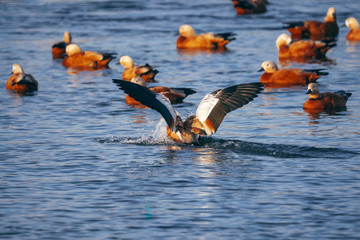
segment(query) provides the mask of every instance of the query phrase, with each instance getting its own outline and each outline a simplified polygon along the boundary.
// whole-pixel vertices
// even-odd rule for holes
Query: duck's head
[[[357,20],[353,17],[350,17],[346,19],[345,24],[345,25],[351,29],[359,29],[360,27],[360,26]]]
[[[326,22],[332,22],[336,21],[336,11],[334,7],[330,7],[328,10],[324,20]]]
[[[277,71],[278,69],[277,65],[274,62],[270,61],[264,61],[261,66],[262,67],[259,71],[259,72],[264,71],[267,73],[273,73]]]
[[[285,45],[288,46],[289,46],[292,40],[291,36],[288,36],[290,35],[283,33],[285,34],[282,34],[278,37],[276,41],[276,45],[278,49],[279,50],[281,46]]]
[[[12,69],[12,74],[22,74],[24,73],[23,69],[21,65],[16,63],[17,64],[13,64]]]
[[[180,25],[179,31],[180,35],[187,38],[190,37],[194,36],[195,34],[195,32],[193,28],[189,25],[182,25],[181,27]]]
[[[71,42],[72,38],[70,32],[66,31],[65,33],[64,31],[63,41],[68,44]]]
[[[308,84],[308,85],[306,94],[315,95],[319,94],[319,88],[317,83],[312,83]]]
[[[130,68],[134,66],[134,63],[131,57],[126,55],[127,56],[122,56],[120,59],[120,64],[125,68]]]
[[[80,47],[76,44],[70,44],[68,45],[67,45],[65,50],[67,55],[67,56],[71,56],[76,54],[81,53],[81,51]]]

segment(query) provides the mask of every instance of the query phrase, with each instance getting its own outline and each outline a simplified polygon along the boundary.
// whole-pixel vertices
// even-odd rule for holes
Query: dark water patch
[[[338,148],[323,148],[309,147],[289,145],[279,144],[267,144],[251,142],[247,142],[238,140],[222,140],[211,138],[202,138],[202,146],[207,147],[215,148],[224,149],[230,150],[237,153],[242,153],[258,155],[263,155],[275,157],[280,158],[336,158],[348,158],[353,157],[360,154],[356,152],[343,150]]]
[[[201,145],[194,144],[196,145],[175,144],[181,147],[181,149],[186,148],[207,148],[227,150],[241,154],[245,154],[265,156],[269,156],[277,158],[318,158],[341,159],[351,158],[359,155],[358,152],[344,150],[339,148],[322,148],[290,145],[278,144],[269,144],[249,142],[238,140],[227,140],[217,139],[209,137],[200,138]],[[112,143],[134,144],[139,145],[162,145],[173,146],[174,144],[173,140],[166,139],[158,140],[152,137],[144,136],[139,138],[135,137],[111,137],[96,139],[98,142],[107,144]]]

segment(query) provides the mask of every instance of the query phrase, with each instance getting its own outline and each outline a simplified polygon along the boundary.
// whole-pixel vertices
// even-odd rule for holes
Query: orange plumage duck
[[[192,26],[188,25],[182,25],[179,29],[180,36],[178,38],[176,42],[177,49],[225,49],[226,45],[231,41],[235,40],[234,33],[220,33],[216,34],[214,33],[210,33],[196,34]]]
[[[268,3],[268,1],[266,0],[232,0],[234,8],[235,8],[237,15],[253,14],[262,13],[266,12],[267,10],[266,6]]]
[[[345,25],[350,28],[350,29],[346,37],[346,40],[351,41],[360,41],[360,27],[359,22],[353,17],[349,17],[351,18],[347,18],[345,22]]]
[[[288,86],[295,85],[305,85],[309,83],[314,82],[322,76],[324,75],[328,75],[328,72],[323,72],[324,69],[316,69],[308,70],[297,68],[287,68],[279,69],[275,62],[269,61],[264,61],[261,66],[259,72],[266,71],[260,77],[260,81],[266,85],[274,85],[285,86],[290,85]]]
[[[303,104],[303,108],[307,111],[309,112],[334,111],[339,111],[345,109],[348,98],[353,94],[342,90],[341,91],[333,92],[328,92],[320,93],[318,84],[316,83],[310,83],[307,89],[308,89],[306,93],[309,94],[309,99]]]
[[[66,31],[65,33],[64,31],[63,41],[58,42],[52,45],[52,55],[54,59],[58,58],[62,58],[66,56],[66,46],[70,44],[72,40],[72,38],[70,32]]]
[[[12,69],[12,74],[9,78],[6,84],[6,89],[11,90],[13,90],[19,93],[22,93],[36,91],[38,90],[38,81],[30,74],[26,74],[20,64],[13,64]]]
[[[314,40],[318,40],[329,39],[337,37],[339,32],[339,28],[336,19],[336,12],[334,7],[330,7],[328,10],[323,22],[317,21],[293,22],[288,22],[284,27],[288,29],[291,34],[293,39],[297,39],[310,38]]]
[[[82,51],[78,45],[74,44],[69,44],[66,48],[66,54],[67,56],[63,59],[62,64],[64,66],[68,68],[75,68],[81,70],[95,70],[107,68],[109,63],[114,57],[112,53],[99,53],[91,51]]]
[[[119,63],[124,67],[124,70],[122,75],[122,79],[127,81],[131,81],[134,77],[140,76],[142,78],[147,82],[156,82],[155,77],[156,75],[159,71],[154,68],[148,64],[142,65],[135,65],[133,59],[129,56],[122,56]]]
[[[336,43],[332,41],[327,41],[301,40],[293,42],[291,37],[287,34],[282,34],[276,39],[276,44],[278,51],[278,55],[279,59],[317,59],[321,60],[322,59],[326,59],[326,55],[327,51],[336,45]]]

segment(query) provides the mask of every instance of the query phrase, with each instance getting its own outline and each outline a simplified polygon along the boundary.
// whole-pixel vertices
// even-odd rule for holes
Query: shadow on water
[[[128,144],[145,145],[161,145],[172,146],[176,145],[182,149],[187,148],[191,149],[196,148],[208,148],[226,150],[239,154],[265,156],[269,156],[279,158],[318,158],[341,159],[351,158],[359,154],[358,152],[344,150],[339,148],[319,148],[315,147],[301,146],[278,144],[268,144],[252,142],[248,142],[239,140],[230,140],[218,139],[210,137],[205,137],[201,138],[201,145],[194,145],[176,144],[172,141],[167,139],[158,140],[150,136],[144,136],[139,138],[133,137],[111,137],[96,139],[99,143],[109,144],[116,143]]]

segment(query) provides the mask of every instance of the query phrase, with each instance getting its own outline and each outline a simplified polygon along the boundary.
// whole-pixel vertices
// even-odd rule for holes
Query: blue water
[[[0,1],[0,73],[2,80],[0,87],[0,238],[5,239],[269,239],[359,239],[360,213],[360,87],[359,80],[360,58],[360,44],[349,43],[345,39],[348,29],[343,23],[350,15],[360,20],[360,4],[354,0],[334,1],[271,1],[265,14],[244,16],[236,16],[231,1],[174,1],[162,0],[140,1],[65,1],[20,1]],[[347,104],[347,110],[333,114],[310,115],[301,108],[307,97],[305,86],[272,89],[268,88],[252,102],[226,116],[217,133],[205,139],[202,146],[177,145],[165,137],[165,124],[154,110],[131,108],[124,103],[124,95],[110,79],[121,77],[123,67],[117,64],[121,55],[130,55],[137,64],[151,63],[159,70],[156,84],[171,87],[191,87],[198,92],[188,97],[184,103],[175,106],[184,118],[193,113],[204,95],[217,89],[240,83],[259,82],[261,63],[266,60],[276,61],[281,67],[325,68],[330,74],[319,79],[321,91],[347,90],[353,94]],[[336,7],[340,31],[337,46],[328,52],[329,61],[317,63],[278,63],[275,39],[287,30],[282,28],[282,22],[309,19],[322,20],[329,6]],[[70,72],[61,66],[61,60],[52,60],[50,48],[52,44],[62,39],[63,31],[71,31],[74,40],[83,50],[118,53],[108,69],[98,71]],[[184,23],[193,25],[197,32],[233,32],[238,35],[225,52],[177,52],[175,45],[179,26]],[[6,90],[5,85],[13,63],[19,63],[39,81],[39,91],[25,96]]]

